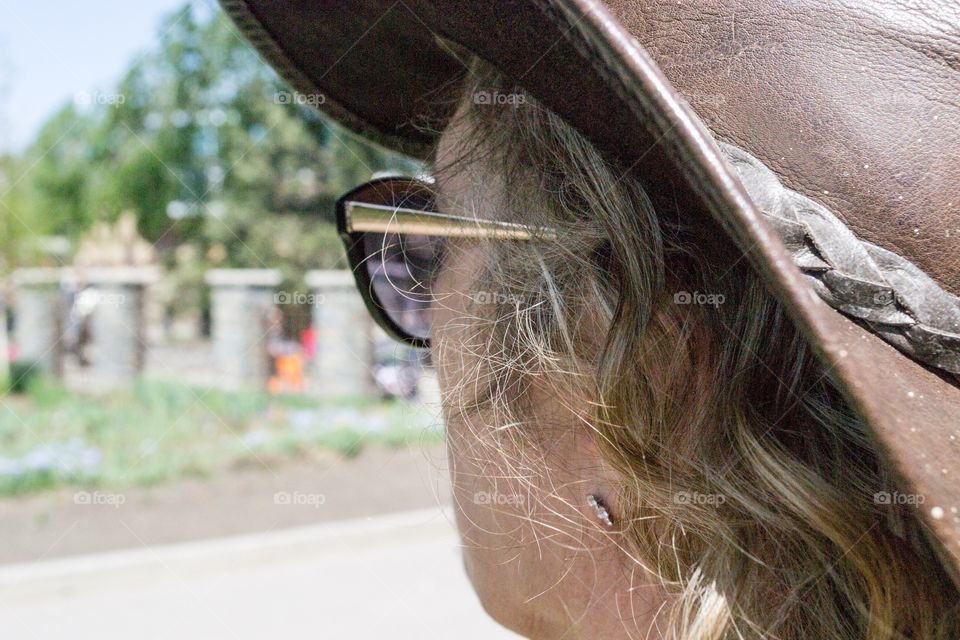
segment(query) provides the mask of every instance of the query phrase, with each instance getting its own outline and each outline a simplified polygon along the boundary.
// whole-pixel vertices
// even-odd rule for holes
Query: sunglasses
[[[446,240],[450,238],[491,239],[517,241],[554,237],[552,230],[503,221],[477,219],[436,212],[436,195],[430,184],[416,179],[391,177],[373,180],[350,191],[338,200],[336,206],[337,230],[344,244],[350,268],[365,304],[376,323],[395,340],[415,348],[429,348],[432,325],[433,286],[444,259]]]

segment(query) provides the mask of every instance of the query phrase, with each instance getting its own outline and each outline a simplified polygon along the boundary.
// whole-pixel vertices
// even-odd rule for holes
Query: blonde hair
[[[957,590],[934,554],[913,508],[875,499],[896,489],[871,437],[784,311],[744,259],[729,265],[710,257],[713,228],[688,223],[669,201],[653,203],[638,178],[607,160],[576,130],[483,64],[474,61],[459,99],[465,102],[469,145],[457,162],[477,166],[501,184],[498,214],[514,221],[560,229],[558,243],[491,243],[480,286],[500,293],[475,319],[494,392],[487,398],[520,429],[534,430],[507,391],[531,377],[574,386],[590,396],[596,444],[620,477],[621,518],[634,553],[644,558],[676,602],[670,623],[672,638],[870,639],[960,637]],[[713,296],[704,304],[677,304],[696,294]],[[512,96],[510,100],[476,100],[482,94]]]

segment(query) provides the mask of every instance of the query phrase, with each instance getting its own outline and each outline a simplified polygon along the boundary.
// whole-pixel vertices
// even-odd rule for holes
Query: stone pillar
[[[61,268],[23,268],[15,271],[12,276],[15,292],[15,326],[14,341],[17,349],[19,361],[32,364],[39,373],[57,376],[62,375],[62,339],[64,306],[60,288]]]
[[[317,335],[317,347],[313,370],[314,385],[321,396],[336,397],[367,395],[375,391],[372,368],[373,362],[372,320],[356,288],[352,274],[344,270],[318,270],[307,272],[305,282],[313,291],[313,325]]]
[[[268,314],[275,305],[275,288],[283,280],[279,271],[264,269],[217,269],[206,272],[206,281],[211,287],[213,352],[219,375],[226,386],[237,388],[254,386],[264,388],[270,373],[268,351]]]
[[[9,371],[9,348],[6,301],[0,292],[0,382],[8,380]]]
[[[146,349],[146,338],[144,305],[147,287],[159,279],[159,269],[146,267],[99,267],[85,269],[77,272],[77,281],[85,286],[77,293],[81,299],[78,304],[90,306],[90,343],[86,352],[90,362],[89,375],[100,383],[113,384],[131,382],[144,369]]]

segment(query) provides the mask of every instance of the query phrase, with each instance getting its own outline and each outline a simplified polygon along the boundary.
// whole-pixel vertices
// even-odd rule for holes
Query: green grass
[[[374,443],[396,447],[416,442],[440,442],[444,436],[436,418],[424,409],[405,402],[382,402],[374,400],[323,401],[303,396],[270,396],[260,393],[241,393],[191,387],[168,381],[139,381],[128,389],[96,397],[74,394],[44,378],[33,378],[21,393],[0,396],[0,495],[12,495],[66,486],[101,487],[116,489],[162,482],[186,476],[207,476],[246,461],[262,462],[303,455],[314,450],[329,450],[345,456],[356,456],[364,446]]]

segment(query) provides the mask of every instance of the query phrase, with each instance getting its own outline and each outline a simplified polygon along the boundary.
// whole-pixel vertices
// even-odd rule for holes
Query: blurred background
[[[10,638],[291,637],[505,637],[482,613],[463,574],[451,520],[437,382],[424,354],[397,346],[372,325],[347,271],[333,222],[333,203],[341,193],[377,175],[419,173],[417,163],[363,142],[318,113],[259,60],[211,0],[58,1],[7,2],[0,25],[0,563],[0,629]]]

